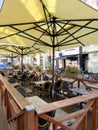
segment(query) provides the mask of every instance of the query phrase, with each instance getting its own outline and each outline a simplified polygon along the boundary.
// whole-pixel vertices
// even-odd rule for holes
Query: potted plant
[[[47,72],[50,73],[52,73],[52,65],[49,65],[47,68]]]
[[[34,67],[36,68],[35,69],[40,72],[42,71],[42,67],[38,65]]]
[[[33,66],[31,64],[27,64],[28,69],[31,70],[33,69]]]
[[[65,73],[66,74],[72,76],[76,76],[81,73],[81,69],[75,66],[68,66],[67,68],[66,66]]]
[[[19,65],[15,64],[13,65],[13,69],[19,69]]]

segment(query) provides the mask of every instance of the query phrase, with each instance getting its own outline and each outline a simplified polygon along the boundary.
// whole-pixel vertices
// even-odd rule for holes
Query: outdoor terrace
[[[51,123],[50,128],[50,129],[56,130],[60,128],[67,130],[87,130],[89,129],[94,130],[98,129],[97,110],[98,91],[93,91],[84,95],[82,95],[75,97],[61,100],[53,102],[48,103],[44,100],[38,97],[32,95],[33,99],[33,104],[32,104],[16,90],[17,89],[13,87],[13,85],[8,82],[5,78],[0,75],[0,89],[1,101],[4,107],[4,111],[6,112],[6,117],[7,117],[6,121],[8,122],[9,130],[22,130],[20,129],[29,130],[37,130],[39,129],[39,125],[38,121],[39,117]],[[65,111],[65,115],[63,115],[59,117],[53,117],[44,113],[53,112],[58,110],[61,109]],[[80,104],[82,102],[85,104],[81,109],[79,108],[73,111],[70,111],[70,113],[67,113],[66,111],[70,106],[71,110],[72,110],[74,106],[76,106]],[[89,80],[83,79],[77,79],[79,78],[75,79],[73,83],[75,83],[77,80],[78,82],[78,86],[80,82],[84,82]],[[89,111],[91,115],[90,117],[92,118],[90,124],[88,124],[88,118]],[[66,124],[66,122],[72,120],[73,118],[74,120],[71,125]],[[43,104],[39,104],[39,103],[41,103]]]

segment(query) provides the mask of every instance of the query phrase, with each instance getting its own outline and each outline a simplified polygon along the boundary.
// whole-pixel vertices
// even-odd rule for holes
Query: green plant
[[[38,65],[34,67],[36,68],[35,69],[40,72],[42,71],[42,67]]]
[[[33,66],[31,64],[27,64],[28,69],[31,70],[33,69]]]
[[[65,73],[68,74],[77,74],[81,73],[81,71],[78,67],[72,66],[73,67],[69,66],[67,68],[66,66]]]
[[[51,73],[52,71],[52,65],[50,65],[47,67],[47,71]]]
[[[18,69],[19,67],[19,65],[15,64],[13,66],[14,69]]]

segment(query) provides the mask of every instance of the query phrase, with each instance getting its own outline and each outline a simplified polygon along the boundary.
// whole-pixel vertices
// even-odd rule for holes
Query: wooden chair
[[[38,120],[38,130],[49,130],[50,124],[49,122],[39,117]],[[55,111],[53,111],[46,113],[46,114],[52,117],[56,116],[55,115]]]
[[[27,83],[27,74],[24,72],[22,75],[20,81],[21,79],[21,83],[24,87]]]
[[[38,86],[34,83],[32,82],[35,82],[39,80],[39,79],[36,75],[31,79],[31,83],[30,83],[32,90],[32,94],[35,95],[39,96],[39,86]]]
[[[61,83],[62,85],[62,80],[57,80],[55,83],[54,89],[55,93],[55,97],[58,96],[56,97],[60,97],[62,88]]]
[[[13,77],[12,77],[7,80],[11,83],[17,83],[17,80]]]
[[[49,80],[49,77],[46,75],[44,75],[43,78],[43,80]]]
[[[27,96],[25,89],[22,87],[18,87],[16,88],[20,94],[24,97],[28,97]]]
[[[62,93],[64,96],[65,97],[69,98],[77,96],[78,95],[72,92],[70,87],[68,83],[69,82],[64,81],[63,80],[61,85],[62,87]]]
[[[47,81],[46,80],[45,84],[42,85],[40,89],[40,94],[43,98],[47,97],[50,98],[51,92],[51,83]]]

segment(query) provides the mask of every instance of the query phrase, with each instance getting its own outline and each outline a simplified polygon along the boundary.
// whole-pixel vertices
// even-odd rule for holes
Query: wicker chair
[[[49,130],[50,124],[49,122],[39,117],[38,120],[38,130]],[[52,117],[56,116],[55,115],[55,111],[53,111],[46,113],[46,114]]]
[[[39,80],[39,79],[35,74],[34,78],[33,76],[30,82],[30,85],[32,90],[32,94],[35,95],[39,96],[39,88],[41,88],[34,83],[35,82]]]
[[[61,85],[62,87],[62,92],[63,96],[69,98],[77,96],[78,95],[72,92],[68,83],[69,82],[64,81],[63,80]]]
[[[56,99],[60,99],[62,96],[61,92],[62,88],[61,83],[62,85],[62,80],[57,80],[55,83],[54,90],[55,96],[54,94],[55,98]]]
[[[16,88],[20,94],[24,97],[28,97],[27,96],[25,89],[22,87],[18,87]]]
[[[12,77],[7,80],[11,83],[17,83],[17,80],[13,77]]]
[[[47,97],[50,98],[51,94],[51,83],[47,81],[46,80],[45,84],[42,85],[40,89],[40,96],[44,97],[43,98]]]

